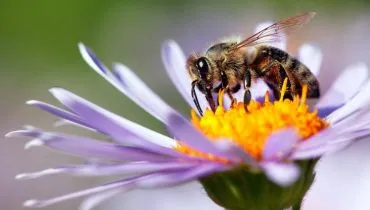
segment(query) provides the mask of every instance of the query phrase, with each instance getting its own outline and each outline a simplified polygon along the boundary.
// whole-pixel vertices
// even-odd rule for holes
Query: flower
[[[61,118],[58,124],[73,124],[108,136],[111,142],[105,142],[87,137],[47,131],[28,126],[24,129],[7,133],[7,137],[18,137],[22,136],[34,138],[24,147],[44,146],[85,158],[97,158],[102,161],[80,165],[71,165],[52,168],[37,172],[16,175],[16,179],[30,179],[48,175],[61,173],[80,176],[103,175],[126,175],[122,179],[103,185],[46,200],[27,200],[24,205],[30,207],[43,207],[81,196],[90,196],[81,204],[81,209],[86,210],[115,195],[137,188],[152,188],[167,187],[195,180],[200,180],[208,194],[216,203],[228,209],[265,209],[269,208],[280,209],[298,205],[313,180],[313,167],[320,156],[343,149],[356,139],[370,134],[369,107],[370,97],[367,93],[370,88],[370,83],[367,79],[367,67],[363,64],[358,64],[348,67],[334,83],[332,87],[318,102],[312,112],[306,103],[304,87],[301,96],[295,97],[293,101],[279,99],[275,101],[270,99],[266,93],[267,87],[261,81],[254,85],[252,90],[254,101],[249,105],[247,113],[241,105],[221,97],[216,113],[207,110],[202,118],[192,111],[192,123],[185,118],[162,100],[143,83],[132,71],[122,64],[115,64],[111,72],[84,44],[79,44],[80,52],[87,63],[99,74],[115,87],[164,124],[173,138],[158,133],[108,111],[62,88],[53,88],[49,91],[68,109],[62,109],[40,101],[31,100],[27,103]],[[177,44],[171,40],[163,45],[162,56],[166,69],[172,81],[188,103],[194,108],[190,93],[190,83],[185,71],[185,57]],[[299,57],[317,75],[322,57],[320,51],[312,45],[305,45],[301,48]],[[349,75],[357,82],[352,86],[345,86]],[[199,97],[202,108],[207,109],[207,103],[203,98]]]

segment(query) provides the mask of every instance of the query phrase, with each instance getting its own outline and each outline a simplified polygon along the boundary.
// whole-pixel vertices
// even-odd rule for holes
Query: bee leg
[[[223,89],[227,89],[226,88],[228,85],[228,80],[227,76],[224,71],[221,71],[221,84]]]
[[[273,67],[280,67],[281,65],[281,63],[275,60],[272,60],[270,63],[263,67],[260,71],[262,75],[266,75]]]
[[[274,71],[276,73],[275,77],[280,78],[280,81],[284,81],[285,78],[288,78],[287,90],[283,97],[283,99],[292,99],[291,91],[291,83],[290,81],[292,78],[290,73],[284,69],[283,65],[279,62],[275,60],[274,60],[262,69],[261,68],[261,73],[264,75],[271,75],[274,68],[278,68]],[[280,91],[283,83],[277,84],[272,83],[266,80],[265,81],[266,83],[272,91],[274,96],[275,100],[277,100],[281,97],[280,95]]]
[[[222,84],[220,84],[220,85],[213,89],[212,92],[217,94],[217,96],[216,105],[219,106],[219,102],[218,104],[219,100],[220,94],[219,96],[220,91],[224,88],[222,88]]]
[[[233,93],[235,93],[239,91],[241,87],[241,86],[242,85],[238,84],[233,87],[229,89],[228,90],[227,92],[229,97],[231,101],[231,107],[233,107],[236,102],[237,104],[237,100],[238,99],[234,98]]]
[[[203,116],[203,112],[199,103],[199,102],[198,98],[196,94],[195,87],[197,83],[197,81],[193,81],[195,82],[192,82],[191,95],[192,95],[193,101],[200,115]]]
[[[213,101],[212,93],[211,89],[207,89],[205,94],[206,100],[207,100],[210,107],[213,112],[217,111],[216,110],[216,105],[214,99]]]
[[[265,81],[265,82],[269,88],[271,90],[275,100],[278,100],[280,97],[280,88],[274,84],[267,81]]]
[[[250,90],[245,90],[244,95],[244,107],[247,112],[248,110],[247,108],[251,100],[251,94]]]
[[[224,71],[221,71],[221,84],[218,89],[217,92],[218,93],[219,93],[220,90],[226,90],[226,91],[229,96],[230,97],[228,85],[228,80],[227,76]],[[217,96],[217,103],[218,103],[220,95],[219,94]],[[219,105],[221,104],[216,104]]]
[[[250,90],[251,84],[251,75],[249,70],[247,70],[245,74],[244,83],[245,90],[244,95],[244,107],[247,111],[247,106],[248,106],[251,100],[251,94]]]

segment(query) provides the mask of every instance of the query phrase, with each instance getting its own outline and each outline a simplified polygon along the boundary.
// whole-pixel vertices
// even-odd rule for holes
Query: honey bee
[[[288,80],[287,90],[283,98],[292,98],[295,94],[300,94],[303,85],[307,85],[308,89],[307,94],[307,98],[318,98],[320,95],[319,84],[316,78],[306,66],[283,50],[267,45],[268,42],[276,42],[293,31],[301,27],[314,17],[316,13],[312,12],[308,12],[302,14],[296,15],[275,23],[254,34],[241,41],[234,40],[217,43],[212,46],[202,56],[198,53],[194,53],[189,56],[186,63],[186,68],[191,78],[192,82],[191,94],[194,102],[200,114],[202,115],[202,111],[195,90],[195,86],[203,93],[211,108],[214,112],[216,108],[216,103],[212,97],[212,93],[224,90],[233,101],[233,93],[237,93],[243,84],[245,89],[244,96],[244,102],[246,108],[252,98],[250,90],[252,82],[260,78],[267,84],[272,91],[275,98],[279,98],[282,85],[285,78],[289,79]]]

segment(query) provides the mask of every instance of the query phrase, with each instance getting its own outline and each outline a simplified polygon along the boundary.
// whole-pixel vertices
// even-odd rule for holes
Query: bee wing
[[[252,46],[265,43],[274,42],[278,42],[282,40],[285,36],[289,35],[289,33],[294,31],[310,21],[316,14],[315,12],[307,12],[294,16],[290,17],[281,21],[275,23],[265,28],[251,36],[245,39],[232,47],[230,51],[236,50],[243,47],[248,46]]]

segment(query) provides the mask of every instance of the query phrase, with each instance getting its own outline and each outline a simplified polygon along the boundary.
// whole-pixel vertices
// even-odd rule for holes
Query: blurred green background
[[[335,77],[347,64],[361,60],[369,63],[370,42],[368,38],[370,31],[370,1],[327,1],[323,0],[309,1],[270,1],[266,0],[252,1],[245,0],[219,1],[122,1],[114,0],[98,1],[76,0],[53,1],[39,0],[25,1],[1,1],[0,12],[0,59],[1,115],[0,122],[2,134],[26,124],[30,124],[53,130],[52,124],[56,118],[24,105],[25,101],[31,99],[42,100],[57,104],[47,91],[51,87],[60,86],[70,90],[106,108],[158,131],[164,132],[161,125],[96,74],[84,62],[77,51],[77,43],[81,41],[92,48],[107,65],[117,60],[127,65],[132,69],[151,87],[169,103],[185,114],[190,111],[166,76],[161,62],[160,51],[161,43],[167,39],[176,39],[187,54],[194,50],[201,51],[219,37],[235,34],[250,34],[257,22],[280,19],[304,11],[315,11],[320,14],[308,25],[289,40],[289,51],[294,54],[299,45],[307,41],[316,43],[322,47],[324,54],[323,70],[319,78],[325,91]],[[7,139],[2,141],[0,161],[1,166],[0,187],[0,209],[20,209],[23,201],[29,198],[46,198],[94,185],[102,180],[60,177],[28,181],[14,181],[13,177],[18,173],[34,171],[64,163],[79,161],[75,158],[66,156],[42,149],[23,150],[24,140],[14,139]],[[136,209],[140,199],[130,207],[128,203],[141,195],[139,193],[125,199],[125,204],[117,204],[124,209]],[[54,206],[48,209],[77,209],[78,200]],[[196,204],[203,209],[212,209],[217,208],[205,198]],[[88,134],[84,131],[69,128],[64,130]],[[172,198],[172,206],[179,202]],[[185,191],[181,187],[176,191]],[[349,209],[344,207],[332,209]],[[360,154],[356,149],[353,153]],[[163,196],[171,193],[166,191]],[[158,210],[167,208],[162,206]]]

